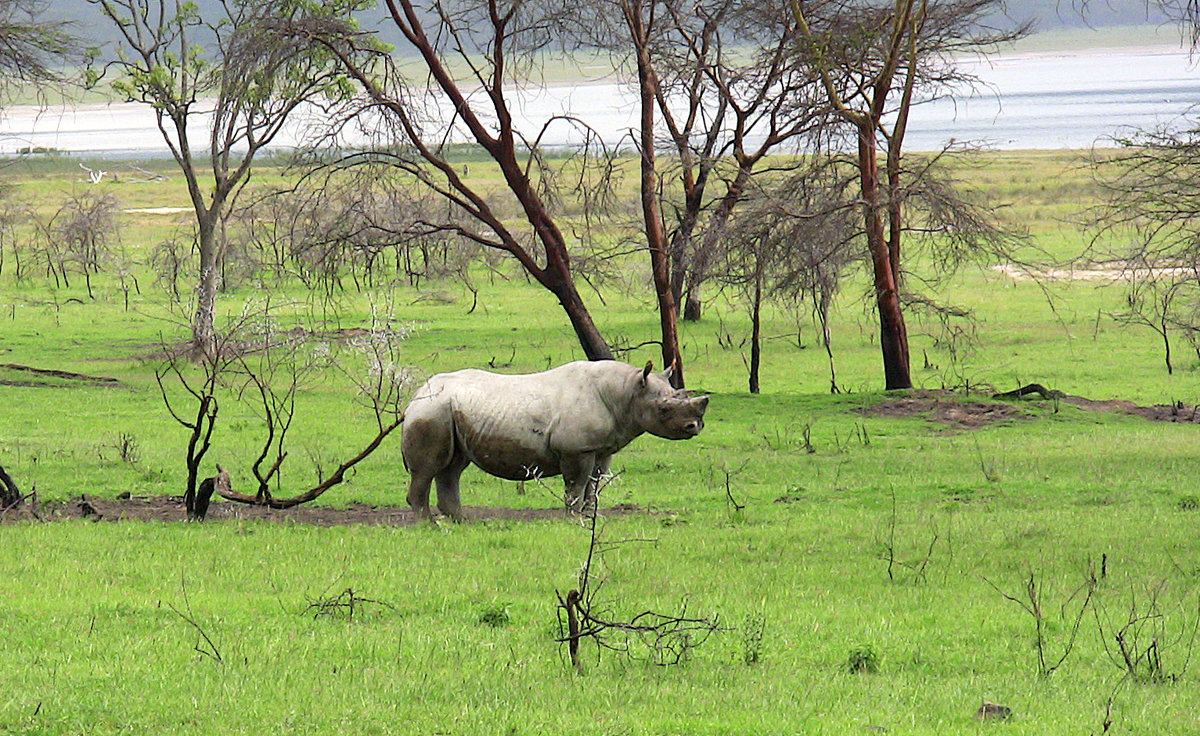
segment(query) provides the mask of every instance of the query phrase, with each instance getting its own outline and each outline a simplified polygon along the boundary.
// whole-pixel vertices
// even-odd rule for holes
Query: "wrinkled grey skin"
[[[567,505],[578,510],[594,496],[597,480],[607,472],[612,455],[645,432],[668,439],[689,439],[701,432],[708,396],[694,397],[669,385],[669,372],[658,374],[616,361],[578,361],[536,374],[504,375],[469,369],[432,376],[414,395],[406,410],[402,433],[402,457],[411,477],[407,501],[421,517],[432,518],[429,501],[431,483],[436,483],[438,510],[457,521],[462,519],[459,491],[460,474],[472,463],[492,475],[515,481],[558,475],[564,476]]]

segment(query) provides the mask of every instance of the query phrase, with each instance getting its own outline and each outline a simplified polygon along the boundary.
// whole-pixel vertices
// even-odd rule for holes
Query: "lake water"
[[[906,147],[911,151],[939,149],[952,139],[1004,149],[1053,149],[1111,145],[1110,137],[1132,129],[1182,124],[1182,115],[1200,108],[1200,72],[1184,50],[1167,47],[996,56],[990,60],[961,62],[960,68],[978,77],[982,84],[972,93],[920,105],[913,111]],[[0,117],[0,154],[11,154],[28,147],[40,147],[98,157],[123,155],[160,156],[168,154],[148,105],[113,104],[46,110],[14,106]],[[577,86],[554,86],[512,95],[515,116],[526,136],[537,137],[545,120],[557,115],[572,114],[597,131],[609,145],[621,145],[638,119],[630,88],[614,83],[591,83]],[[578,145],[583,136],[578,128],[559,121],[542,134],[543,143],[554,146]],[[281,136],[276,144],[291,147],[304,142],[304,127],[298,124]]]

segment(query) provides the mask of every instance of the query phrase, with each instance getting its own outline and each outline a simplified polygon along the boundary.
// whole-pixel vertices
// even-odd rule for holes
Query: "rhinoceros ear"
[[[675,372],[675,365],[673,362],[662,374],[663,379],[669,383],[672,376]]]
[[[706,409],[709,402],[709,395],[703,395],[691,399],[690,402],[693,407],[697,410],[697,412],[702,414]]]
[[[652,361],[648,361],[645,366],[642,372],[642,383],[645,383],[649,375],[653,369],[653,365]]]

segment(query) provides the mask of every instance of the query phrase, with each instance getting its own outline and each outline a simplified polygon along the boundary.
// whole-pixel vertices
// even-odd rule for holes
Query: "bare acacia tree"
[[[251,469],[258,485],[253,496],[218,486],[217,492],[228,500],[279,509],[289,508],[312,501],[343,481],[354,467],[371,455],[403,421],[404,409],[414,376],[400,361],[399,344],[405,335],[402,329],[377,316],[370,327],[355,332],[347,341],[347,354],[361,359],[353,361],[325,354],[325,349],[302,356],[308,335],[301,331],[286,334],[268,333],[259,336],[260,346],[254,354],[244,353],[239,358],[239,371],[244,378],[243,392],[257,395],[256,408],[264,426],[264,441]],[[339,373],[354,387],[357,400],[373,414],[375,433],[358,452],[342,462],[328,475],[322,475],[311,488],[292,496],[278,497],[270,491],[288,455],[286,441],[296,410],[296,393],[316,369],[326,366]]]
[[[670,202],[676,216],[671,234],[672,288],[684,305],[684,319],[698,319],[701,309],[699,290],[707,276],[706,265],[728,218],[750,187],[752,176],[788,167],[787,158],[765,164],[770,154],[817,150],[827,118],[817,98],[814,72],[792,54],[798,29],[794,21],[773,2],[711,0],[705,3],[670,6],[669,37],[653,49],[661,78],[657,99],[667,137],[678,158],[677,180],[683,197]]]
[[[428,234],[449,233],[514,257],[527,274],[556,297],[572,326],[586,357],[593,360],[612,358],[612,350],[596,326],[577,287],[570,245],[579,237],[563,223],[555,208],[560,191],[555,174],[541,154],[541,139],[552,125],[575,127],[583,140],[572,188],[607,187],[609,156],[595,135],[574,118],[553,115],[534,131],[518,130],[509,90],[528,74],[530,61],[557,39],[560,30],[578,11],[574,4],[537,0],[471,0],[467,2],[386,0],[390,18],[426,74],[425,84],[411,82],[388,55],[378,53],[365,62],[359,54],[374,47],[369,38],[348,24],[293,25],[292,33],[331,51],[366,94],[368,106],[354,120],[379,141],[372,151],[352,155],[339,163],[385,163],[407,173],[449,203],[450,215],[418,219],[415,227]],[[495,198],[470,179],[465,167],[452,160],[452,142],[463,138],[481,147],[499,169],[505,184],[504,203],[511,206],[518,218],[505,217]],[[603,202],[604,196],[588,194],[591,202]]]
[[[908,337],[902,306],[903,264],[902,249],[905,231],[905,196],[914,171],[906,166],[903,148],[910,112],[920,97],[944,96],[956,86],[974,81],[955,68],[952,53],[985,53],[1026,34],[1028,26],[1009,29],[988,26],[989,13],[1002,9],[1002,0],[900,0],[884,5],[856,0],[789,0],[789,6],[801,32],[797,52],[818,74],[829,107],[845,124],[854,147],[866,248],[871,262],[886,389],[911,388]]]
[[[23,235],[23,226],[33,218],[32,208],[24,201],[15,195],[13,186],[0,185],[0,275],[4,272],[6,254],[12,257],[10,272],[18,283],[25,277],[29,259],[23,264],[22,259],[27,250],[28,239]]]
[[[1146,583],[1144,589],[1131,588],[1128,601],[1103,601],[1093,609],[1098,632],[1105,652],[1112,663],[1133,681],[1155,683],[1176,682],[1187,674],[1200,630],[1200,597],[1192,590],[1174,591],[1167,578]]]
[[[845,271],[861,256],[853,241],[859,232],[853,220],[854,199],[849,191],[851,182],[835,161],[817,158],[807,169],[749,192],[746,203],[729,222],[721,239],[720,265],[713,270],[718,280],[738,288],[749,302],[751,321],[751,353],[749,363],[749,392],[758,394],[762,346],[762,306],[766,300],[811,302],[829,361],[831,392],[839,392],[833,364],[830,311]]]
[[[1092,159],[1093,171],[1107,201],[1088,213],[1087,223],[1095,234],[1084,257],[1089,260],[1116,259],[1127,280],[1127,310],[1115,316],[1124,323],[1147,326],[1162,340],[1167,373],[1173,372],[1171,333],[1183,334],[1200,359],[1200,194],[1195,183],[1200,172],[1200,121],[1192,114],[1182,126],[1164,126],[1113,137],[1119,148],[1115,155],[1099,154]],[[1177,23],[1194,56],[1200,48],[1200,3],[1195,0],[1145,0],[1146,7],[1161,10],[1170,20]],[[1094,4],[1089,0],[1071,0],[1070,8],[1086,17]],[[1115,249],[1106,245],[1109,241],[1125,244]]]
[[[559,622],[559,643],[566,644],[572,666],[579,672],[583,671],[580,643],[588,639],[594,642],[599,650],[605,649],[634,655],[633,642],[639,642],[649,661],[658,666],[671,666],[683,662],[693,649],[701,645],[714,633],[722,629],[718,616],[700,617],[689,615],[686,600],[677,615],[647,610],[627,618],[616,618],[598,596],[606,580],[597,572],[602,554],[619,544],[601,541],[596,502],[590,505],[587,522],[590,535],[590,541],[585,560],[578,574],[577,586],[564,595],[557,591]]]
[[[492,269],[503,256],[451,231],[431,231],[425,223],[436,221],[449,222],[455,213],[445,200],[393,166],[364,164],[354,155],[349,160],[312,169],[293,186],[268,193],[249,204],[242,219],[249,227],[240,228],[262,261],[276,276],[292,275],[327,298],[349,287],[361,289],[399,278],[418,288],[424,280],[456,279],[475,292],[470,267],[481,262]]]
[[[84,276],[89,298],[94,298],[91,280],[92,275],[100,272],[101,265],[108,257],[120,234],[117,216],[120,206],[115,196],[109,193],[99,194],[85,191],[70,195],[51,217],[45,228],[45,237],[54,240],[54,250],[60,254],[60,269],[65,277],[67,265],[71,265]]]
[[[212,341],[203,345],[199,355],[177,350],[162,340],[164,361],[156,370],[156,380],[165,406],[176,422],[187,431],[186,472],[184,500],[188,518],[194,518],[197,514],[196,500],[200,477],[200,465],[210,448],[220,411],[218,392],[236,364],[236,350],[232,337],[237,331],[231,330],[224,335],[219,335]]]
[[[18,82],[35,83],[39,94],[43,92],[46,84],[57,84],[62,82],[61,66],[64,61],[81,59],[79,40],[71,35],[69,25],[62,21],[47,21],[41,16],[49,3],[39,0],[0,0],[0,97],[7,97]]]
[[[254,494],[235,492],[224,468],[210,490],[232,501],[283,509],[310,502],[343,481],[355,466],[367,458],[401,423],[413,374],[400,362],[399,347],[405,331],[385,317],[376,317],[371,326],[324,338],[305,329],[282,330],[277,326],[272,305],[251,304],[219,333],[214,344],[199,358],[163,344],[165,360],[156,373],[163,402],[175,420],[188,431],[187,476],[184,499],[189,518],[203,518],[203,507],[198,507],[199,465],[210,450],[222,402],[246,405],[259,416],[263,429],[262,444],[250,467],[256,485]],[[271,489],[279,486],[280,471],[289,454],[287,440],[297,409],[297,395],[321,374],[341,375],[354,390],[356,400],[371,412],[376,430],[364,446],[305,491],[289,496],[277,496]]]
[[[1123,322],[1150,327],[1162,341],[1167,372],[1172,373],[1171,334],[1186,336],[1200,359],[1200,192],[1194,183],[1200,174],[1200,127],[1183,130],[1162,129],[1139,132],[1116,140],[1120,147],[1116,153],[1095,155],[1092,168],[1106,201],[1088,214],[1088,223],[1094,223],[1093,237],[1086,258],[1114,262],[1128,282],[1126,311],[1116,316]]]
[[[298,109],[307,104],[326,106],[343,96],[342,76],[328,56],[275,30],[280,24],[342,17],[363,5],[362,0],[310,3],[299,0],[223,0],[212,17],[204,17],[195,3],[178,0],[91,0],[120,33],[121,42],[106,66],[118,72],[112,88],[127,100],[148,104],[153,108],[160,133],[184,176],[195,217],[199,270],[191,338],[199,357],[218,339],[214,329],[215,307],[226,243],[225,230],[230,209],[248,181],[254,159],[279,136]],[[208,186],[201,179],[209,174],[213,178]]]
[[[1022,575],[1021,589],[1014,593],[1007,592],[985,577],[986,582],[1004,598],[1020,606],[1034,622],[1034,640],[1040,676],[1047,677],[1063,665],[1074,649],[1083,618],[1092,604],[1099,583],[1093,570],[1088,570],[1079,586],[1057,600],[1053,599],[1053,587],[1030,566]],[[1060,653],[1057,657],[1053,656],[1052,647],[1056,645],[1052,640],[1054,632],[1067,632],[1066,641],[1057,643]]]
[[[636,89],[639,121],[633,137],[639,154],[640,235],[649,254],[653,285],[659,313],[663,361],[678,367],[673,381],[683,382],[677,323],[681,308],[685,319],[700,319],[700,293],[724,223],[742,198],[752,177],[762,169],[769,154],[810,145],[808,134],[819,128],[820,108],[803,103],[805,87],[813,89],[811,72],[793,59],[796,24],[773,3],[742,0],[704,0],[698,3],[675,0],[614,0],[592,7],[594,21],[582,36],[584,42],[600,46],[629,69],[630,83]]]

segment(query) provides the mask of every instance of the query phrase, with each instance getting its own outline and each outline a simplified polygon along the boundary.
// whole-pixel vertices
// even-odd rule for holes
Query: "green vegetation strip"
[[[639,509],[602,521],[596,604],[615,620],[648,611],[716,616],[721,628],[672,667],[659,667],[643,639],[629,638],[627,654],[583,644],[582,675],[571,667],[560,638],[558,595],[576,587],[591,537],[577,522],[496,520],[453,526],[317,526],[220,518],[205,523],[11,520],[0,525],[0,732],[18,734],[309,734],[326,733],[573,734],[1122,733],[1195,734],[1200,727],[1196,659],[1200,572],[1197,427],[1035,397],[1001,404],[987,397],[1031,383],[1087,399],[1194,405],[1199,397],[1194,357],[1166,373],[1157,336],[1113,320],[1124,300],[1120,284],[1062,280],[1043,288],[987,267],[955,277],[938,296],[973,310],[975,341],[963,341],[932,319],[913,318],[914,393],[882,396],[874,320],[858,300],[866,281],[846,285],[832,324],[840,394],[830,396],[827,360],[809,314],[773,307],[767,318],[762,396],[745,392],[746,315],[736,296],[715,297],[703,322],[681,326],[690,387],[713,396],[703,435],[679,444],[643,436],[618,456],[602,501]],[[52,501],[181,494],[186,433],[166,412],[154,375],[164,350],[186,337],[149,265],[149,255],[177,226],[171,217],[125,215],[118,251],[127,253],[138,287],[111,268],[66,288],[36,269],[17,279],[10,250],[0,271],[0,359],[9,365],[0,375],[0,462],[24,492]],[[471,366],[528,372],[578,357],[578,348],[551,298],[503,265],[474,273],[474,295],[458,281],[387,284],[315,297],[294,281],[232,283],[220,305],[226,319],[270,296],[282,326],[312,328],[314,349],[387,308],[411,329],[401,348],[418,375]],[[979,157],[961,169],[1056,257],[1083,247],[1077,216],[1097,195],[1072,154],[1013,153]],[[304,385],[280,490],[308,485],[358,448],[374,426],[343,375],[329,370]],[[401,506],[407,479],[394,436],[319,504]],[[223,403],[210,460],[231,468],[236,489],[251,490],[249,468],[260,448],[262,419],[246,401]],[[468,471],[462,482],[465,505],[544,510],[562,502],[557,479],[517,486]],[[642,293],[619,291],[612,282],[595,311],[604,334],[633,346],[654,338],[658,324]],[[76,185],[72,166],[6,169],[5,177],[37,212],[53,211]],[[127,208],[183,206],[186,196],[175,181],[101,184]],[[1003,724],[975,718],[984,701],[1012,708]],[[624,281],[641,284],[645,264],[630,260]],[[639,365],[655,355],[652,344],[626,356]]]

